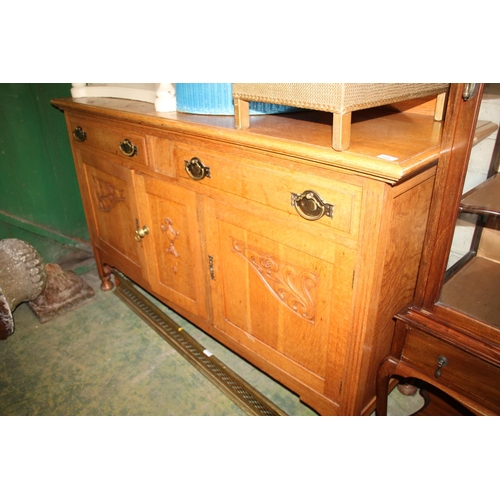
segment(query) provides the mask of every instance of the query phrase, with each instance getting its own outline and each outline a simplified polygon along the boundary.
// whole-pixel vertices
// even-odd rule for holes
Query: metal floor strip
[[[249,415],[260,416],[286,416],[287,414],[208,351],[168,316],[150,301],[128,278],[118,271],[114,271],[116,282],[115,294],[123,301],[164,339],[245,412]]]

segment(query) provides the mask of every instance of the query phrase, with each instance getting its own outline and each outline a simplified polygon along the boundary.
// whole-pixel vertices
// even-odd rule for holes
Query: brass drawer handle
[[[86,132],[79,126],[78,126],[73,130],[72,134],[76,141],[79,142],[84,142],[86,139]]]
[[[438,368],[434,374],[436,378],[439,378],[441,375],[441,368],[444,367],[448,365],[448,360],[445,356],[441,355],[437,357],[437,362]]]
[[[137,146],[135,146],[129,139],[125,139],[120,143],[119,148],[122,153],[123,154],[128,157],[132,157],[137,154],[138,154]]]
[[[334,204],[325,203],[317,193],[311,190],[306,190],[301,194],[291,193],[291,203],[295,208],[299,215],[305,219],[313,221],[319,219],[325,215],[333,219]]]
[[[147,226],[143,226],[143,228],[141,229],[137,229],[135,232],[135,240],[138,242],[140,242],[142,238],[149,234],[149,229]]]
[[[209,178],[211,177],[210,167],[204,165],[198,157],[194,157],[190,160],[185,160],[185,169],[187,173],[192,179],[197,181],[202,179],[206,177]]]

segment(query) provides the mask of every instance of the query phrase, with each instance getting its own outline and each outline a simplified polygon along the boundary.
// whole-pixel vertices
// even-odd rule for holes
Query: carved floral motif
[[[117,188],[107,181],[93,177],[93,182],[98,203],[97,208],[102,211],[107,212],[111,211],[116,204],[124,200],[125,202],[124,189]]]
[[[162,232],[166,235],[169,241],[169,245],[166,249],[166,252],[172,255],[176,258],[179,258],[179,255],[176,249],[174,244],[175,240],[179,238],[179,231],[175,230],[172,221],[168,217],[164,219],[164,224],[161,224],[161,228]],[[172,268],[173,272],[177,274],[177,261]]]
[[[311,272],[303,270],[284,262],[280,262],[277,258],[269,254],[261,253],[255,249],[248,247],[244,243],[233,238],[232,243],[232,249],[242,257],[249,263],[271,293],[277,299],[293,312],[302,318],[314,324],[316,306],[311,291],[316,287],[318,280],[318,276]]]
[[[179,257],[179,255],[175,248],[174,242],[179,236],[179,232],[173,228],[173,224],[171,220],[167,217],[164,221],[165,223],[161,225],[161,229],[168,239],[170,243],[168,249],[167,247],[166,252],[171,254],[175,256],[175,257]]]

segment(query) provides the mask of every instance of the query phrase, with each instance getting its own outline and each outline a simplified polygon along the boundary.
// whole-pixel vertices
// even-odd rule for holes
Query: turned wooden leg
[[[332,146],[336,151],[343,151],[348,149],[350,145],[351,121],[352,113],[340,114],[334,112],[333,117]]]
[[[398,363],[394,358],[387,357],[380,366],[378,371],[376,383],[376,416],[387,416],[388,389],[390,380],[394,374]]]
[[[419,388],[410,382],[414,380],[412,379],[405,379],[397,385],[397,388],[400,393],[406,396],[412,396],[416,394]]]
[[[249,101],[244,101],[238,98],[234,99],[235,123],[235,128],[240,129],[244,129],[249,128],[250,124],[249,111]]]
[[[114,288],[114,284],[111,280],[111,275],[112,269],[109,265],[106,265],[102,266],[102,273],[100,273],[101,281],[101,286],[100,288],[104,291],[109,291],[113,289]]]

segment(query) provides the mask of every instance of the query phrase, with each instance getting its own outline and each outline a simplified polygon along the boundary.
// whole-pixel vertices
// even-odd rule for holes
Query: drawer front
[[[99,150],[139,164],[148,165],[148,157],[145,136],[139,133],[133,132],[127,129],[123,129],[98,123],[77,117],[70,117],[70,137],[74,146],[81,147],[91,147]]]
[[[264,205],[284,212],[297,221],[304,221],[334,230],[351,239],[357,239],[358,235],[362,192],[362,187],[281,167],[278,168],[269,163],[260,162],[231,154],[218,152],[178,143],[175,147],[174,156],[177,172],[177,176],[191,181],[195,190],[197,184],[217,189]]]
[[[403,360],[408,364],[417,368],[431,378],[444,385],[461,392],[465,391],[478,397],[498,405],[500,404],[500,389],[499,385],[500,375],[500,368],[420,331],[410,328],[408,331],[402,356]],[[436,373],[438,369],[438,357],[446,357],[446,365],[441,367],[441,374],[437,378]]]

